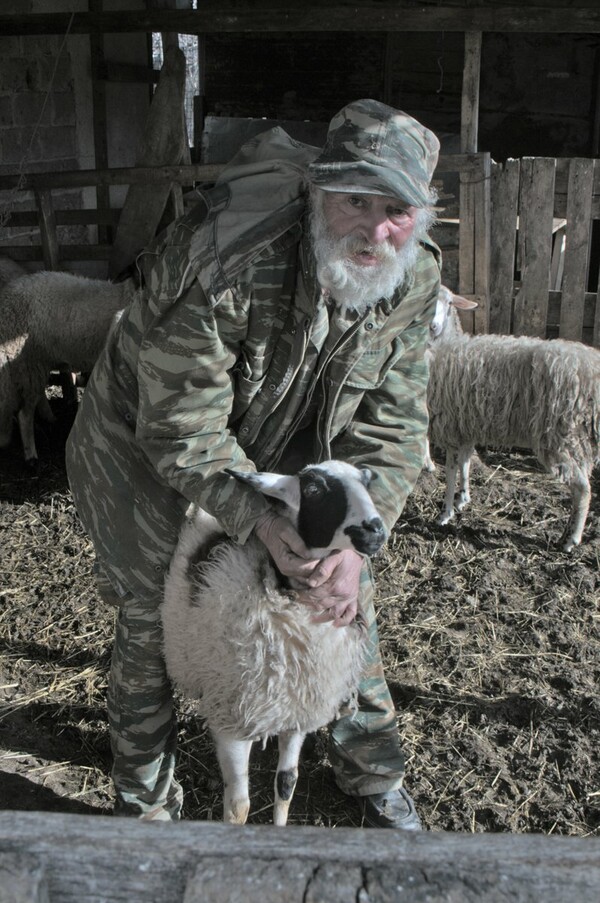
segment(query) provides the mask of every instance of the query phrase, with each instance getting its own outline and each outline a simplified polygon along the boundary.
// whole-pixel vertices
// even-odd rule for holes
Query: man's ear
[[[241,482],[248,484],[264,495],[281,501],[294,511],[299,511],[300,500],[299,479],[295,476],[283,475],[266,472],[244,472],[236,471],[226,468],[225,472]]]

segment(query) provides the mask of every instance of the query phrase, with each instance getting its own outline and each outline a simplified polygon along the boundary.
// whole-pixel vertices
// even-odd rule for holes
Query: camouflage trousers
[[[160,820],[179,819],[182,807],[182,791],[174,776],[177,732],[173,695],[163,659],[159,599],[137,598],[132,594],[118,595],[100,568],[97,588],[104,601],[119,605],[119,611],[108,686],[108,709],[113,765],[112,775],[116,793],[115,814]],[[359,712],[342,711],[339,718],[329,726],[329,755],[338,787],[347,794],[361,796],[401,787],[404,773],[404,757],[400,747],[394,707],[383,672],[373,602],[373,587],[369,569],[365,566],[361,580],[361,604],[368,626],[369,641],[366,669],[359,688]]]

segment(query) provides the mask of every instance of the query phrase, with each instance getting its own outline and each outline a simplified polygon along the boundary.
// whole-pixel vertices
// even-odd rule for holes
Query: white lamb
[[[431,346],[431,370],[428,395],[430,421],[429,436],[433,445],[446,449],[446,487],[445,504],[439,522],[445,525],[454,517],[455,478],[459,472],[459,492],[455,509],[462,510],[470,500],[469,464],[476,445],[504,448],[520,447],[532,450],[544,468],[569,487],[571,498],[570,516],[561,539],[563,549],[570,552],[581,540],[591,498],[590,477],[595,464],[600,463],[600,351],[579,342],[496,335],[442,335]]]
[[[135,290],[132,281],[116,284],[62,272],[43,271],[13,279],[0,291],[0,447],[7,446],[11,439],[13,416],[17,413],[25,460],[32,465],[38,460],[34,437],[34,413],[36,409],[47,419],[54,419],[45,397],[45,388],[50,370],[90,372],[93,367],[116,315],[131,301]]]
[[[184,527],[167,578],[162,611],[166,667],[177,689],[197,701],[200,715],[205,718],[214,738],[224,784],[223,820],[243,824],[249,812],[248,763],[252,742],[278,735],[279,756],[275,782],[274,824],[285,825],[298,774],[298,760],[304,736],[332,721],[344,703],[353,702],[360,677],[366,633],[360,618],[345,628],[312,621],[315,612],[298,602],[294,590],[285,586],[261,541],[251,537],[243,546],[225,538],[213,517],[198,509]],[[386,539],[385,529],[369,495],[370,470],[335,461],[305,467],[298,475],[229,472],[279,503],[317,559],[334,550],[352,548],[366,556],[375,554]]]

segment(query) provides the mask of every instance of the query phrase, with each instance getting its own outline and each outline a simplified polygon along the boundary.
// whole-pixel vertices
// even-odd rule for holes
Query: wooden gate
[[[492,163],[490,196],[491,200],[490,285],[488,331],[498,333],[570,339],[600,347],[600,295],[598,281],[598,246],[600,235],[594,232],[593,220],[600,220],[600,161],[586,158],[563,159],[526,157],[520,160],[510,159],[503,164]]]

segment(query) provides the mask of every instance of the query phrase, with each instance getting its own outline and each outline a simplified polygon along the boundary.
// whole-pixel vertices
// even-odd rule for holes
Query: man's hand
[[[280,573],[294,581],[305,585],[319,563],[318,559],[312,558],[308,549],[289,520],[274,512],[267,512],[256,524],[254,532],[267,548]]]
[[[300,591],[298,598],[320,613],[313,619],[316,623],[331,621],[335,627],[345,626],[351,623],[357,615],[360,575],[364,559],[351,549],[330,554],[327,558],[321,560],[306,582],[306,589]]]

